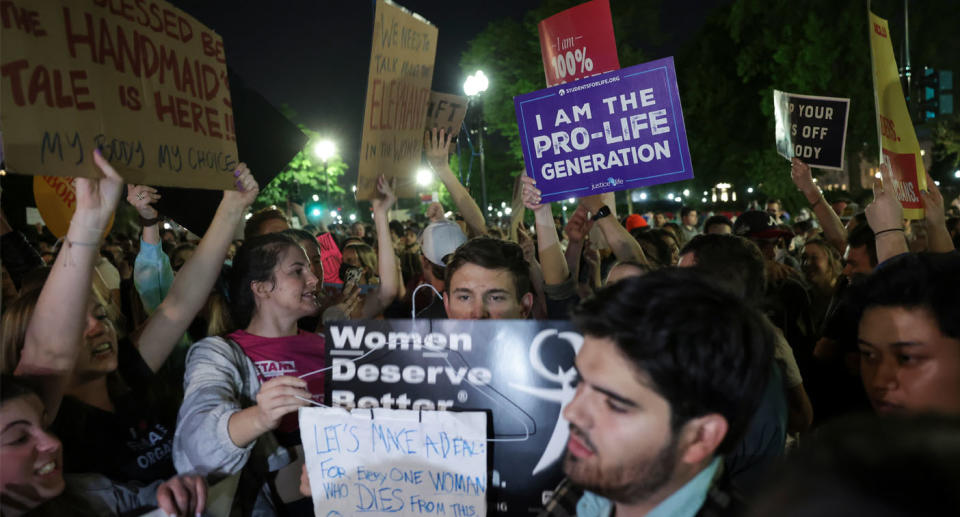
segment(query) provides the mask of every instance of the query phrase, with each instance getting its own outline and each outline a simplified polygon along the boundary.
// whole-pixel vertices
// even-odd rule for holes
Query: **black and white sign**
[[[842,169],[850,99],[801,95],[774,90],[775,137],[778,153],[788,159],[798,157],[810,166],[828,169]]]
[[[344,407],[443,410],[482,410],[488,412],[488,462],[490,472],[487,508],[492,515],[536,515],[562,478],[562,460],[570,430],[560,412],[575,394],[574,358],[583,340],[568,321],[498,320],[365,320],[330,324],[326,332],[327,358],[332,368],[328,373],[326,395],[329,405]]]

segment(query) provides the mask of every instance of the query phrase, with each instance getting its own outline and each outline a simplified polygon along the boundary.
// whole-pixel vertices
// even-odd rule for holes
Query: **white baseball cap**
[[[443,258],[452,253],[462,244],[468,239],[458,224],[450,221],[438,221],[429,224],[422,232],[420,236],[420,244],[422,252],[427,259],[432,263],[445,268]]]

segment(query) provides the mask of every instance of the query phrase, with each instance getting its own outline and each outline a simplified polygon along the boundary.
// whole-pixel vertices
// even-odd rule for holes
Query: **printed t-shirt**
[[[285,376],[297,377],[325,368],[324,352],[326,344],[323,336],[301,330],[296,336],[270,338],[253,335],[241,329],[226,336],[238,344],[257,367],[257,374],[260,382],[264,383],[276,377]],[[299,443],[299,429],[297,412],[293,412],[284,416],[278,429],[278,437],[281,442],[286,442],[281,435],[295,433],[295,443]],[[322,403],[324,391],[324,373],[317,373],[303,378],[307,383],[307,388],[313,400]]]
[[[158,378],[144,361],[136,348],[126,339],[118,343],[118,371],[121,382],[109,378],[115,412],[109,412],[81,401],[71,396],[64,397],[52,427],[53,432],[63,441],[64,471],[68,473],[99,473],[118,482],[135,481],[146,483],[169,478],[176,474],[171,455],[176,419],[175,404],[163,404],[153,396],[158,390]]]

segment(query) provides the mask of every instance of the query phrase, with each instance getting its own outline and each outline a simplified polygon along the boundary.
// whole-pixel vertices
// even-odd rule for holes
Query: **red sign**
[[[592,0],[561,12],[538,23],[538,29],[546,78],[546,83],[548,87],[619,69],[619,65],[612,22],[609,0]]]

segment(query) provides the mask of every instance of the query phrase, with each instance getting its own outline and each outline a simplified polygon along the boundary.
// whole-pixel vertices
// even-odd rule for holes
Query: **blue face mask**
[[[232,259],[225,259],[224,261],[224,265],[226,265],[228,267],[232,267]]]

